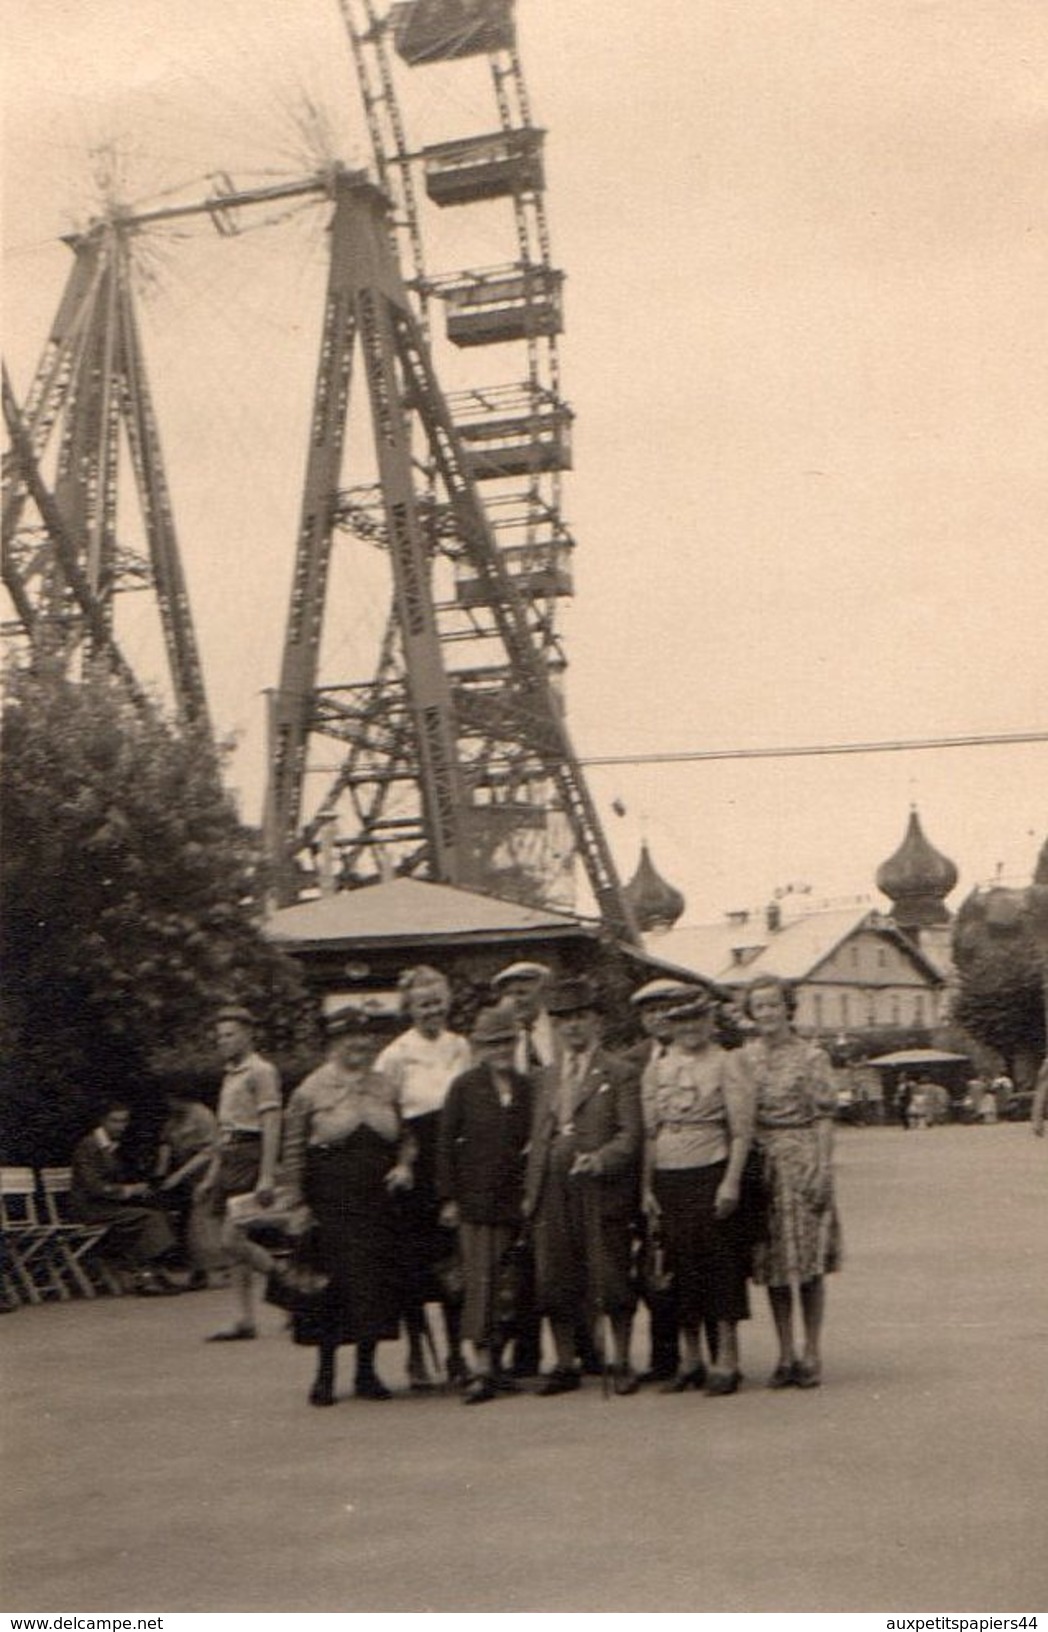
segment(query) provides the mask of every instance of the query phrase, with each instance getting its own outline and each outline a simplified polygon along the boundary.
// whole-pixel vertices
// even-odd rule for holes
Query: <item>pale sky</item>
[[[568,615],[570,725],[579,753],[596,755],[1039,730],[1048,718],[1048,550],[1045,150],[1048,22],[1042,0],[658,0],[518,0],[519,34],[537,123],[545,126],[554,259],[568,273],[563,387],[578,416],[565,510],[577,539],[576,600]],[[6,19],[6,346],[18,392],[24,393],[71,264],[56,235],[92,214],[91,147],[117,142],[122,195],[140,206],[220,169],[241,185],[304,173],[317,147],[302,129],[308,95],[334,154],[359,165],[368,154],[350,56],[334,0],[7,0]],[[317,210],[227,243],[209,229],[150,242],[143,259],[142,325],[215,722],[242,737],[234,769],[246,818],[258,819],[262,784],[262,692],[278,675],[324,279],[322,216]],[[927,834],[962,870],[955,904],[979,880],[1027,877],[1045,830],[1045,745],[839,759],[593,769],[592,787],[623,874],[632,871],[642,830],[696,923],[800,881],[824,898],[866,892],[917,800]],[[492,99],[470,66],[401,75],[413,144],[492,128]],[[511,234],[451,213],[426,227],[432,269],[445,270],[512,259]],[[355,677],[370,671],[352,655],[382,615],[364,572],[330,636]],[[126,641],[140,671],[158,659],[146,628]],[[437,354],[452,386],[470,378]]]

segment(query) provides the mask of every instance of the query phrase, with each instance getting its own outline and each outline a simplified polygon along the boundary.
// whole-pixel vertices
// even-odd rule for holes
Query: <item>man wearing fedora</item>
[[[611,1328],[614,1389],[617,1394],[635,1393],[638,1382],[629,1365],[629,1341],[634,1300],[631,1279],[632,1224],[638,1210],[642,1124],[636,1070],[602,1050],[599,1003],[588,981],[571,978],[554,987],[548,1006],[557,1030],[557,1062],[539,1078],[526,1180],[524,1211],[533,1221],[539,1309],[550,1319],[556,1352],[556,1367],[538,1390],[547,1397],[579,1388],[577,1323],[606,1316]]]
[[[516,1310],[500,1307],[500,1296],[520,1237],[526,1154],[532,1111],[532,1082],[511,1065],[518,1026],[513,1008],[505,1002],[479,1012],[470,1037],[477,1064],[453,1080],[442,1111],[437,1150],[437,1189],[442,1202],[441,1222],[458,1230],[465,1285],[462,1334],[475,1348],[475,1374],[464,1393],[464,1403],[475,1404],[494,1399],[499,1392],[515,1392],[516,1385],[501,1369],[502,1350],[512,1333]]]
[[[239,1313],[233,1324],[210,1335],[208,1341],[222,1342],[254,1339],[255,1333],[253,1274],[270,1274],[275,1261],[228,1213],[230,1199],[252,1194],[262,1210],[272,1204],[281,1133],[282,1103],[279,1073],[255,1048],[255,1021],[249,1009],[232,1003],[219,1009],[215,1017],[215,1039],[225,1068],[217,1108],[219,1147],[210,1170],[201,1183],[201,1194],[210,1194],[215,1214],[223,1218],[222,1247],[232,1261],[232,1282]]]

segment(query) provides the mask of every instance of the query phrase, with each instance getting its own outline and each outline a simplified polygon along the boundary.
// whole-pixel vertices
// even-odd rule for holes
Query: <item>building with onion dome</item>
[[[636,871],[624,888],[624,893],[632,909],[639,929],[645,934],[663,934],[668,932],[682,916],[686,904],[685,897],[659,874],[651,858],[649,848],[646,842],[641,845],[640,857]]]
[[[944,899],[957,885],[959,875],[956,865],[932,846],[923,832],[916,806],[912,806],[903,844],[876,871],[876,885],[892,904],[891,917],[898,927],[915,935],[919,941],[924,930],[949,924],[951,916]]]

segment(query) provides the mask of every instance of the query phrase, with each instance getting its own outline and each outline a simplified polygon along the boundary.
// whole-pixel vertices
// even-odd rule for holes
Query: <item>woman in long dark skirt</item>
[[[649,1064],[641,1081],[645,1130],[644,1206],[649,1219],[661,1221],[675,1285],[683,1362],[677,1377],[665,1386],[664,1393],[703,1388],[708,1395],[734,1394],[739,1382],[737,1324],[748,1317],[748,1222],[740,1208],[743,1168],[753,1135],[754,1098],[733,1067],[730,1056],[713,1041],[716,1011],[713,997],[703,994],[667,1012],[672,1041],[666,1053]],[[717,1348],[708,1374],[700,1359],[699,1331],[711,1321],[716,1324]]]
[[[316,1308],[293,1316],[294,1341],[318,1349],[318,1367],[308,1400],[317,1407],[335,1404],[336,1349],[345,1344],[357,1345],[355,1395],[374,1401],[391,1397],[374,1368],[375,1352],[379,1341],[396,1338],[404,1304],[401,1222],[394,1195],[412,1186],[412,1144],[404,1128],[394,1085],[370,1067],[375,1052],[368,1017],[349,1007],[328,1018],[329,1053],[325,1063],[304,1080],[291,1097],[285,1116],[284,1173],[295,1200],[307,1207],[316,1227],[314,1263],[330,1277],[326,1291]]]

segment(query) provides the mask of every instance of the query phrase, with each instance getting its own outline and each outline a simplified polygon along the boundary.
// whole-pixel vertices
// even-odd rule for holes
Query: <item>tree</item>
[[[164,1064],[195,1075],[209,1047],[209,1019],[217,1003],[235,997],[258,1011],[269,1047],[293,1047],[312,1021],[298,969],[261,934],[263,868],[258,841],[238,820],[210,744],[173,727],[159,712],[136,709],[106,674],[74,683],[55,670],[37,667],[11,676],[2,734],[4,847],[0,870],[0,950],[5,979],[0,997],[2,1151],[5,1158],[38,1161],[60,1157],[107,1092],[149,1101]]]
[[[1045,1020],[1044,965],[1032,898],[1037,892],[998,887],[972,893],[959,910],[953,935],[953,953],[960,985],[952,1018],[975,1038],[1003,1055],[1013,1076],[1030,1074],[1045,1051]]]

